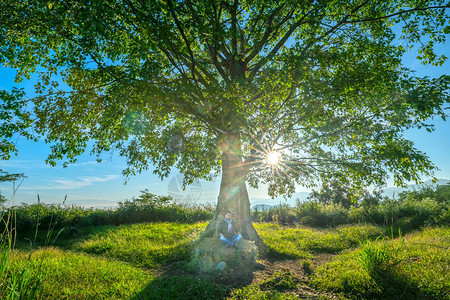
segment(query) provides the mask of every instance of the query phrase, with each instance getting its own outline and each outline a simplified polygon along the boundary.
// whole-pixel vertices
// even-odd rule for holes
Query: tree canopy
[[[31,139],[33,139],[33,137],[28,130],[31,125],[32,121],[30,117],[30,113],[26,111],[26,101],[23,97],[25,92],[14,88],[11,92],[4,90],[0,90],[0,160],[6,160],[10,158],[12,154],[17,154],[17,149],[13,137],[16,135],[21,135]],[[0,169],[0,182],[10,181],[14,181],[19,178],[23,178],[25,174],[9,173]],[[5,201],[5,199],[0,193],[0,203]]]
[[[60,159],[72,162],[93,140],[92,154],[97,155],[105,151],[116,151],[127,159],[128,167],[123,174],[131,175],[153,166],[161,177],[167,176],[172,167],[179,168],[187,184],[196,178],[210,179],[225,169],[224,153],[236,154],[235,162],[242,163],[237,176],[245,178],[253,187],[266,182],[271,196],[294,192],[296,184],[311,186],[326,178],[338,181],[357,190],[364,186],[384,183],[391,172],[397,184],[419,179],[421,174],[430,174],[435,167],[425,154],[419,151],[402,134],[407,128],[424,127],[432,131],[432,125],[426,123],[430,117],[438,116],[445,119],[445,107],[449,102],[449,76],[417,78],[412,71],[402,65],[402,55],[419,42],[419,59],[428,64],[441,65],[447,57],[434,52],[434,44],[445,42],[449,31],[448,3],[444,1],[323,1],[167,0],[157,1],[135,0],[65,0],[61,1],[5,0],[0,3],[0,63],[18,69],[17,81],[35,72],[40,73],[33,105],[33,129],[53,145],[47,162],[54,164]],[[279,160],[269,164],[266,156],[275,151],[279,154]]]

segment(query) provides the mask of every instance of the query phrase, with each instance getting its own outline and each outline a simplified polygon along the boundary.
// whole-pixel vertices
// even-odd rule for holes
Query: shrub
[[[433,186],[425,185],[416,190],[411,191],[407,191],[399,193],[398,197],[400,201],[408,201],[406,200],[420,201],[426,198],[430,198],[434,199],[439,203],[450,203],[450,184],[446,185]]]
[[[6,229],[5,225],[9,216],[14,216],[14,222],[16,230],[20,233],[27,233],[42,229],[50,232],[64,228],[87,226],[114,225],[148,222],[181,222],[190,223],[212,219],[215,210],[215,206],[192,206],[173,203],[170,197],[152,195],[145,189],[140,196],[119,204],[118,208],[103,209],[85,208],[76,205],[50,204],[46,204],[39,202],[35,204],[23,204],[0,211],[0,233]]]
[[[348,217],[348,210],[340,204],[333,203],[329,204],[320,203],[315,201],[307,201],[303,202],[298,202],[296,208],[296,213],[299,223],[310,226],[319,226],[323,227],[330,226],[335,227],[349,222]]]
[[[424,226],[435,225],[449,225],[450,214],[448,208],[448,204],[443,203],[431,198],[416,199],[410,198],[405,199],[407,200],[393,199],[386,200],[375,206],[363,206],[353,207],[349,209],[348,214],[350,221],[354,223],[360,222],[365,223],[370,223],[397,228],[404,232],[408,232]]]
[[[4,206],[4,205],[7,201],[7,198],[3,196],[1,192],[0,193],[0,210],[2,210]]]
[[[287,204],[283,203],[279,203],[281,204],[277,205],[270,209],[270,212],[272,216],[272,221],[280,224],[287,225],[289,224],[292,225],[295,223],[296,219],[295,213],[293,209]]]

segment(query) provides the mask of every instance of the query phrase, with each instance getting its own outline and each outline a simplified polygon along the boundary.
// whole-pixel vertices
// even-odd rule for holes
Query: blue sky
[[[215,203],[218,195],[220,178],[212,182],[202,181],[184,191],[178,190],[179,173],[175,169],[168,178],[162,181],[152,173],[152,169],[130,178],[125,186],[125,179],[120,173],[125,167],[125,161],[117,154],[105,154],[103,163],[98,163],[87,154],[80,156],[77,163],[64,168],[60,165],[53,167],[46,165],[44,161],[49,152],[49,146],[43,142],[35,143],[20,137],[15,141],[20,154],[7,161],[0,161],[0,169],[11,172],[23,172],[27,177],[20,185],[13,200],[16,205],[22,202],[31,203],[36,202],[38,193],[42,202],[49,203],[61,203],[67,194],[67,204],[74,203],[88,207],[93,206],[105,207],[117,205],[117,202],[139,195],[139,190],[148,189],[153,193],[160,195],[170,195],[188,202],[204,202]],[[405,137],[413,141],[418,149],[428,154],[431,159],[441,170],[435,173],[437,178],[450,179],[450,121],[432,120],[436,127],[436,131],[430,133],[425,130],[410,130],[405,133]],[[449,60],[442,67],[425,66],[415,59],[416,53],[410,52],[404,58],[404,65],[416,71],[416,76],[425,76],[436,77],[447,73],[450,68]],[[35,81],[33,78],[18,85],[14,83],[15,70],[0,67],[0,90],[11,90],[13,86],[24,88],[28,95],[32,95]],[[249,195],[251,200],[255,201],[262,198],[268,198],[266,189],[262,186],[259,190],[249,189]],[[13,183],[0,183],[0,190],[9,200],[12,196]],[[443,45],[437,50],[450,58],[450,50]],[[306,191],[299,186],[298,191]],[[16,181],[16,188],[20,184]],[[393,186],[391,181],[388,185]]]

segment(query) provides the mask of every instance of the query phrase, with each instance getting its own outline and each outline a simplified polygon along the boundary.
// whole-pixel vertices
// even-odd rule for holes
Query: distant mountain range
[[[417,190],[424,186],[430,186],[445,185],[450,183],[450,180],[446,179],[438,179],[438,183],[432,183],[432,181],[430,180],[424,182],[424,183],[417,185],[409,185],[405,188],[397,187],[391,187],[387,188],[382,191],[382,195],[384,196],[391,197],[389,198],[395,197],[400,193],[406,191],[410,191]]]
[[[287,204],[291,206],[295,206],[297,202],[297,199],[301,202],[305,201],[308,196],[309,196],[310,192],[298,192],[293,194],[290,198],[286,198],[286,199],[282,196],[277,197],[273,199],[269,198],[251,198],[250,201],[252,210],[255,206],[259,207],[256,209],[259,209],[263,207],[262,205],[271,207],[269,206],[277,205],[281,203],[283,204]]]
[[[297,192],[299,193],[294,193],[291,197],[286,199],[282,196],[273,199],[267,198],[251,198],[250,201],[252,209],[264,210],[269,208],[272,206],[280,204],[280,203],[287,204],[290,206],[295,206],[297,199],[301,202],[305,201],[308,196],[309,196],[310,192]],[[389,187],[383,190],[382,191],[382,195],[390,198],[395,197],[400,193],[406,191],[410,191],[419,189],[423,186],[433,186],[450,184],[450,179],[438,179],[438,183],[434,183],[430,180],[418,185],[409,185],[405,188],[397,187]]]

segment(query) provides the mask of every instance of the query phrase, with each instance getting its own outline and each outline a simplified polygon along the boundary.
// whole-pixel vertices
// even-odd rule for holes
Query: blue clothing
[[[230,238],[225,237],[224,235],[220,236],[220,240],[225,244],[232,246],[238,242],[242,238],[241,234],[237,234]]]

